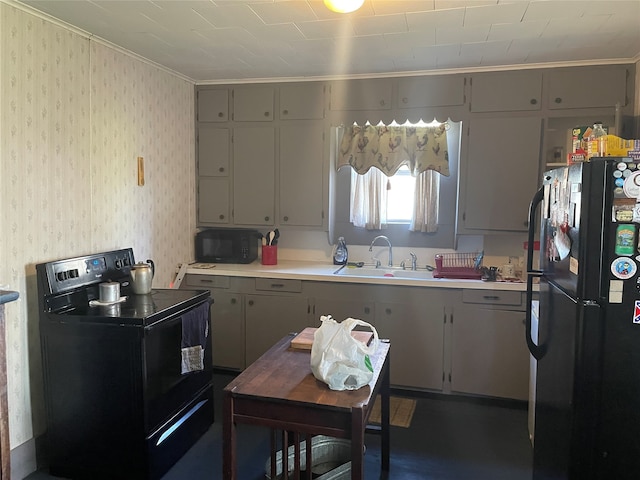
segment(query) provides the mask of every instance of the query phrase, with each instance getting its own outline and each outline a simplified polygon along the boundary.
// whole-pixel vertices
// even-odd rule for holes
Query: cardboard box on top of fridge
[[[630,157],[635,159],[640,158],[640,139],[626,139],[613,135],[607,135],[606,140],[606,156],[625,157]]]

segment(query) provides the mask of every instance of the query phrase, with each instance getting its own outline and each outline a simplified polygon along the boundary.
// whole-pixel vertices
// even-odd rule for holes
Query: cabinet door
[[[220,89],[216,90],[200,89],[197,94],[197,120],[200,122],[227,122],[229,118],[228,113],[228,91]]]
[[[469,141],[466,161],[465,192],[466,196],[462,219],[464,228],[471,229],[505,231],[527,231],[528,221],[528,209],[532,195],[537,191],[541,137],[541,120],[537,118],[499,118],[497,119],[474,119],[470,121]]]
[[[367,79],[365,80],[359,80],[339,81],[333,82],[331,86],[330,105],[331,110],[389,110],[391,107],[392,86],[391,79]]]
[[[198,126],[198,175],[203,176],[228,176],[229,172],[229,130],[225,128],[217,128],[207,125]]]
[[[233,163],[234,167],[233,182],[233,201],[234,223],[240,225],[273,225],[275,208],[275,130],[271,127],[256,127],[254,128],[235,128],[233,136]]]
[[[441,390],[443,385],[444,315],[444,306],[436,294],[429,295],[424,292],[429,301],[416,301],[401,303],[375,303],[375,320],[374,324],[381,338],[388,338],[391,343],[392,360],[391,362],[390,379],[392,385],[398,386]]]
[[[542,80],[542,73],[534,71],[515,71],[513,72],[485,73],[474,74],[471,79],[471,112],[479,112],[518,111],[541,110]]]
[[[280,189],[279,193],[280,215],[280,221],[282,225],[310,226],[321,226],[323,222],[323,183],[324,135],[321,121],[310,124],[298,125],[284,125],[280,127]]]
[[[555,69],[546,74],[548,89],[547,100],[549,109],[589,108],[594,107],[614,107],[618,103],[622,106],[627,105],[626,91],[628,71],[624,66],[595,66],[589,67]]]
[[[279,340],[290,333],[302,331],[308,324],[308,317],[309,305],[306,297],[298,296],[258,295],[246,295],[245,299],[246,351],[246,366],[250,365]]]
[[[465,100],[464,95],[464,86],[465,78],[462,76],[455,76],[450,75],[446,76],[406,77],[398,80],[398,85],[397,106],[400,108],[409,108],[439,106],[456,105],[463,105]]]
[[[280,87],[280,119],[287,120],[320,119],[324,118],[324,93],[325,87],[323,83],[317,82],[297,85],[284,85]]]
[[[274,117],[273,113],[274,105],[274,87],[257,87],[239,87],[233,90],[233,102],[234,108],[233,119],[236,121],[272,121]]]
[[[475,306],[464,305],[456,308],[452,328],[451,390],[456,392],[522,400],[528,399],[529,371],[529,354],[525,339],[524,312],[500,310]]]
[[[198,182],[198,217],[199,223],[204,224],[210,223],[223,224],[229,223],[229,182],[227,177],[199,177]]]
[[[314,298],[313,317],[311,326],[317,327],[321,326],[320,317],[329,315],[337,321],[340,322],[347,318],[354,318],[362,320],[372,324],[374,323],[374,302],[370,302],[352,299],[343,299],[320,297]],[[342,288],[337,286],[334,288]]]
[[[245,351],[244,330],[243,303],[241,294],[212,290],[212,295],[214,302],[211,307],[212,327],[211,335],[213,344],[213,363],[215,367],[241,370],[245,368]]]

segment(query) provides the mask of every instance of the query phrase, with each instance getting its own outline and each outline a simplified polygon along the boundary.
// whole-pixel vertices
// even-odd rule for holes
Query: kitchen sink
[[[365,267],[343,267],[334,272],[334,274],[343,276],[364,277],[384,277],[393,278],[416,279],[433,279],[433,275],[431,271],[424,269],[414,270],[398,268],[382,267],[377,268],[364,266]]]

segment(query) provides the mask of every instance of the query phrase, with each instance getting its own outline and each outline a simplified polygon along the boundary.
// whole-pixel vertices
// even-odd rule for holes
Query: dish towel
[[[207,302],[189,311],[182,316],[181,364],[181,373],[185,374],[196,371],[200,371],[204,369],[204,356],[209,330],[209,303]]]

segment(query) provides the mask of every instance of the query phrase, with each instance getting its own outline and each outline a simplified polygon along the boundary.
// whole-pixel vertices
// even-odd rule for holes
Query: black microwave
[[[228,263],[247,264],[252,262],[258,258],[258,244],[262,234],[256,230],[251,229],[229,228],[213,228],[203,230],[197,233],[195,239],[195,254],[197,262],[208,263]]]

